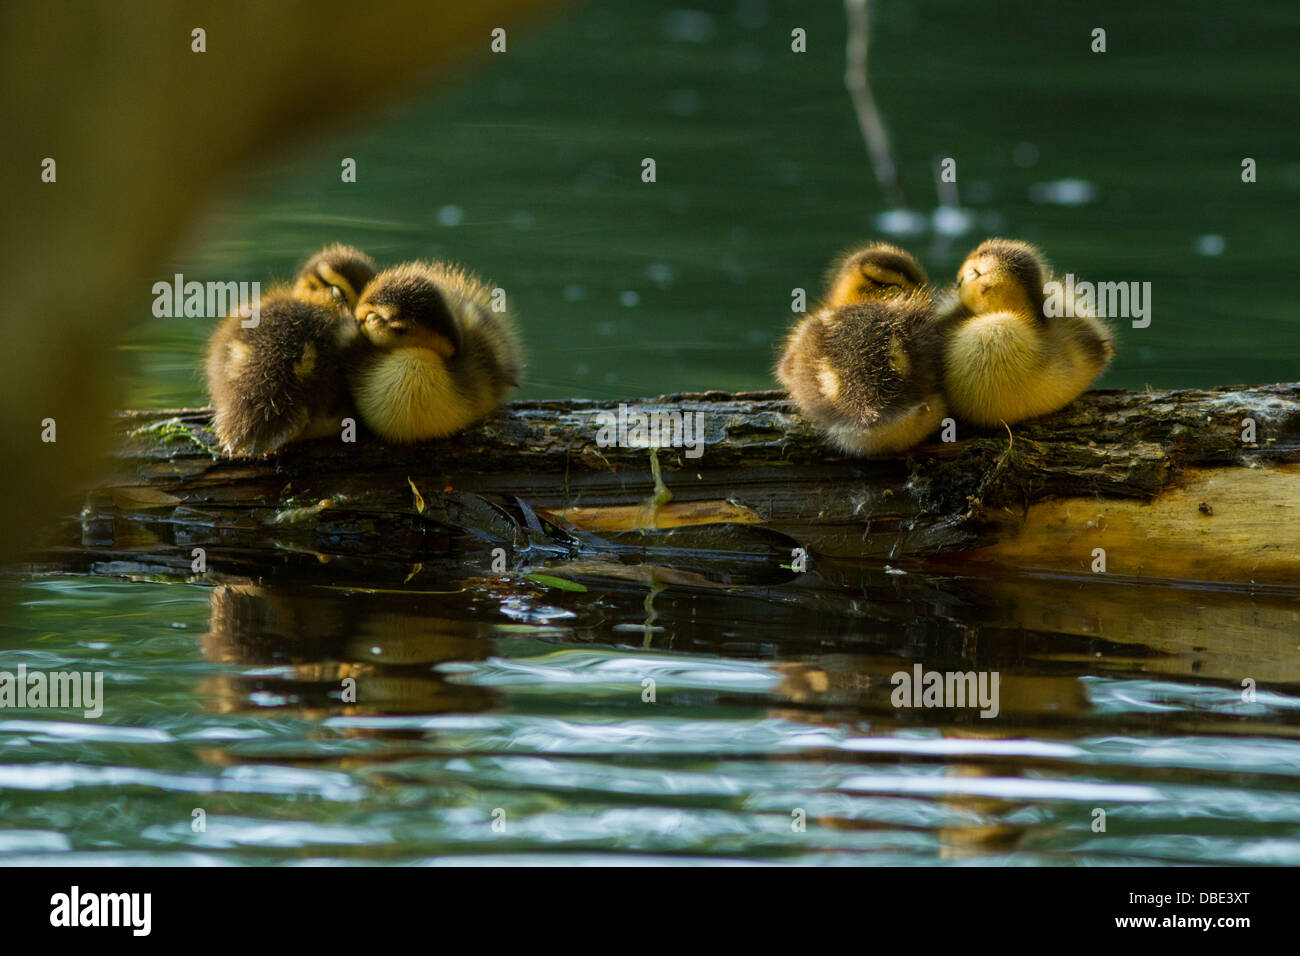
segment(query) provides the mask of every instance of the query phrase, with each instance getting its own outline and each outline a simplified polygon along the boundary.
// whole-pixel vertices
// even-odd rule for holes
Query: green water
[[[412,98],[240,180],[161,275],[141,277],[139,315],[150,315],[150,283],[178,271],[193,278],[247,281],[289,276],[298,261],[326,241],[352,241],[386,264],[420,256],[456,258],[501,286],[523,321],[531,355],[522,396],[615,398],[681,390],[771,388],[774,350],[791,318],[791,289],[818,294],[822,273],[835,252],[880,233],[874,219],[884,211],[843,85],[843,15],[839,4],[720,3],[672,14],[656,3],[600,3],[525,35],[448,91]],[[1300,375],[1300,335],[1292,284],[1300,231],[1300,163],[1293,117],[1300,114],[1293,43],[1300,11],[1287,3],[1262,3],[1232,14],[1220,3],[1147,4],[1115,3],[1009,4],[1003,16],[979,13],[967,3],[878,2],[871,58],[876,97],[891,129],[904,182],[918,213],[930,218],[938,205],[932,165],[951,156],[970,230],[954,237],[898,236],[938,278],[951,277],[965,252],[992,233],[1040,242],[1058,270],[1096,281],[1152,282],[1152,322],[1146,330],[1119,325],[1119,356],[1100,385],[1130,388],[1292,381]],[[129,383],[133,406],[203,405],[195,359],[211,322],[161,318],[143,325],[131,339],[142,369]],[[1092,199],[1077,206],[1045,202],[1043,186],[1064,180],[1089,183]],[[1108,53],[1090,53],[1090,30],[1108,24]],[[807,30],[808,53],[790,53],[790,29]],[[1241,158],[1257,160],[1258,182],[1241,183]],[[343,157],[357,159],[357,183],[340,182]],[[640,181],[644,157],[656,159],[657,182]]]
[[[466,589],[453,560],[408,584],[406,572],[363,588],[314,575],[166,584],[119,575],[10,578],[1,585],[21,611],[0,645],[0,667],[104,672],[106,713],[0,711],[0,862],[643,861],[1142,863],[1300,864],[1300,614],[1292,597],[1053,580],[987,581],[841,567],[729,591],[584,578],[585,589]],[[196,280],[268,280],[326,241],[354,242],[382,261],[455,257],[505,289],[529,339],[525,397],[620,397],[683,390],[765,388],[796,286],[815,296],[827,259],[848,244],[880,234],[881,203],[842,84],[843,15],[838,4],[699,3],[675,12],[646,1],[593,4],[510,36],[509,54],[485,59],[453,86],[386,107],[234,182],[160,274],[140,277],[139,315],[149,315],[151,283],[179,271]],[[872,74],[914,208],[932,222],[935,159],[955,157],[966,231],[895,236],[942,277],[986,234],[1037,241],[1059,269],[1087,279],[1152,282],[1151,327],[1118,326],[1119,356],[1100,385],[1130,388],[1295,380],[1300,372],[1300,326],[1290,288],[1300,233],[1294,5],[1081,3],[988,5],[877,0]],[[210,322],[156,318],[131,332],[127,403],[141,408],[204,404],[195,364]],[[892,707],[890,676],[918,664],[934,670],[998,670],[1003,682],[1001,715]],[[1109,53],[1088,52],[1092,27],[1107,27]],[[808,31],[808,54],[789,52],[794,26]],[[358,182],[340,182],[341,158],[358,160]],[[1240,182],[1244,156],[1258,160],[1259,182]],[[657,183],[640,181],[645,156],[657,159]],[[362,689],[355,704],[341,699],[347,677]]]

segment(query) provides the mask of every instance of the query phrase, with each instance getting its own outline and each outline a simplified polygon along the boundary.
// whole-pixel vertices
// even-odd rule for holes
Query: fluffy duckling
[[[346,371],[348,355],[358,340],[357,325],[350,308],[358,292],[374,274],[374,263],[360,251],[344,246],[330,246],[309,259],[290,286],[274,286],[261,298],[258,325],[244,327],[244,317],[236,313],[225,318],[210,340],[204,367],[214,408],[213,427],[228,455],[264,455],[291,441],[337,433],[350,408]]]
[[[322,295],[341,298],[350,310],[355,309],[360,293],[368,282],[374,278],[377,270],[373,260],[358,249],[340,243],[326,247],[308,259],[298,271],[292,290],[295,296],[306,301],[318,301]]]
[[[364,289],[356,309],[362,337],[350,377],[353,399],[364,423],[379,436],[392,442],[410,442],[449,435],[484,417],[498,407],[508,389],[518,384],[523,354],[515,322],[507,313],[493,311],[487,287],[472,275],[444,263],[408,263],[380,273]]]
[[[950,409],[956,416],[979,426],[1010,424],[1061,409],[1085,391],[1114,355],[1113,335],[1107,325],[1093,314],[1049,317],[1044,313],[1045,285],[1051,278],[1045,259],[1035,247],[1020,241],[989,239],[970,253],[958,272],[957,304],[952,311],[953,327],[945,358],[944,383]]]
[[[842,255],[832,266],[827,275],[827,293],[824,303],[825,307],[834,308],[867,301],[884,295],[909,291],[925,286],[928,282],[926,274],[914,257],[903,249],[887,243],[879,242],[862,247],[855,248]]]
[[[945,326],[936,314],[934,299],[923,269],[909,253],[884,243],[851,252],[834,270],[826,307],[800,321],[789,335],[776,374],[803,415],[820,427],[834,446],[851,455],[868,456],[898,453],[919,443],[936,430],[947,413],[941,387]]]

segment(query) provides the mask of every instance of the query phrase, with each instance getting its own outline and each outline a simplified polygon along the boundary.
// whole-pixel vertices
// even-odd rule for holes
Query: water
[[[843,85],[843,15],[839,4],[715,3],[687,17],[652,3],[595,4],[525,36],[449,90],[382,109],[356,129],[326,131],[299,154],[243,178],[212,210],[185,248],[159,275],[141,276],[138,315],[149,316],[151,283],[178,271],[195,278],[246,281],[289,276],[297,262],[326,241],[353,241],[386,264],[416,257],[455,257],[500,285],[523,322],[531,356],[521,396],[615,398],[683,390],[771,388],[775,349],[791,319],[791,289],[804,287],[815,300],[829,259],[848,245],[882,234],[876,219],[885,213]],[[871,58],[876,96],[892,131],[905,188],[927,223],[938,207],[932,167],[940,157],[956,158],[959,196],[971,219],[968,233],[893,237],[920,256],[934,277],[949,280],[966,252],[991,233],[1040,242],[1058,270],[1096,281],[1151,281],[1154,314],[1149,329],[1118,326],[1119,356],[1100,384],[1107,387],[1191,387],[1295,380],[1300,368],[1293,285],[1300,234],[1300,169],[1293,126],[1279,119],[1300,114],[1291,38],[1300,27],[1300,10],[1284,2],[1252,4],[1248,15],[1211,2],[1183,2],[1177,20],[1162,6],[1119,2],[1030,5],[1006,19],[972,14],[968,3],[879,0]],[[141,370],[125,383],[132,408],[205,404],[195,360],[211,322],[159,318],[142,324],[128,345]],[[1107,54],[1089,53],[1090,30],[1102,21],[1112,24]],[[789,52],[793,25],[808,30],[809,53]],[[357,183],[340,182],[342,156],[358,160]],[[1257,183],[1240,182],[1244,156],[1260,164]],[[644,157],[657,159],[657,183],[640,181]]]
[[[1110,584],[1069,578],[996,580],[837,564],[777,580],[658,585],[588,568],[579,592],[513,577],[488,583],[454,562],[356,580],[303,572],[188,582],[133,574],[9,576],[1,588],[20,611],[0,642],[0,667],[103,671],[108,703],[99,721],[72,712],[0,711],[0,863],[604,862],[1073,863],[1300,864],[1300,607],[1293,594]],[[523,397],[618,397],[685,389],[766,387],[795,286],[814,294],[826,261],[844,245],[918,219],[885,215],[843,91],[839,5],[697,4],[684,13],[647,2],[591,5],[526,33],[453,87],[390,106],[232,184],[159,276],[140,276],[139,315],[149,315],[149,285],[177,271],[197,279],[266,280],[326,241],[352,241],[387,263],[420,256],[455,256],[505,288],[527,331],[531,359]],[[878,1],[872,71],[922,231],[898,238],[943,277],[982,236],[995,232],[1039,241],[1060,269],[1087,278],[1153,282],[1151,328],[1119,328],[1120,355],[1101,385],[1134,388],[1294,380],[1300,367],[1292,284],[1300,178],[1291,117],[1299,114],[1291,44],[1300,16],[1293,4],[1181,4],[1181,15],[1129,3],[1071,4],[976,18],[966,3]],[[127,341],[126,404],[145,408],[203,404],[195,362],[208,322],[144,320]],[[1002,680],[1000,715],[893,707],[891,676],[919,664],[928,670],[997,670]],[[953,155],[965,218],[937,218],[931,164]],[[1108,24],[1110,53],[1088,54],[1088,33]],[[788,52],[792,26],[808,30],[809,54]],[[1259,160],[1259,183],[1240,182],[1241,157]],[[339,182],[341,157],[358,159],[358,183]],[[657,183],[639,181],[644,156],[657,158]],[[346,679],[357,680],[357,702],[342,700]]]
[[[33,711],[0,720],[0,856],[5,862],[192,863],[658,860],[877,863],[925,862],[1294,864],[1300,861],[1300,700],[1296,692],[1296,603],[1235,595],[1153,594],[1150,601],[1201,601],[1223,621],[1246,618],[1226,655],[1198,645],[1214,634],[1108,633],[1105,584],[1038,584],[1052,591],[1068,586],[1079,606],[1100,608],[1084,621],[1063,600],[1039,629],[1009,626],[1019,615],[1002,584],[911,576],[894,585],[875,572],[845,569],[770,588],[658,590],[585,575],[586,592],[512,583],[466,591],[445,580],[381,589],[344,589],[319,583],[216,586],[55,578],[7,585],[25,607],[24,623],[0,658],[0,666],[104,671],[106,718]],[[1000,715],[987,721],[968,710],[899,710],[890,704],[891,676],[916,664],[939,670],[995,669],[1001,676]],[[1257,701],[1243,703],[1238,676],[1259,682]],[[344,677],[357,680],[357,703],[342,702]],[[1107,814],[1104,834],[1091,830],[1098,809]]]

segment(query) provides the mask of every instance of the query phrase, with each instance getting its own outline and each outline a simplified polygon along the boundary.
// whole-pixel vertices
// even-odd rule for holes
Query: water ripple
[[[156,790],[204,793],[236,792],[244,793],[309,794],[330,800],[354,800],[362,798],[362,790],[347,774],[283,767],[249,766],[228,768],[215,776],[168,773],[141,768],[113,766],[102,767],[54,763],[36,763],[21,765],[0,765],[0,786],[24,790],[59,791],[77,788],[138,786]]]

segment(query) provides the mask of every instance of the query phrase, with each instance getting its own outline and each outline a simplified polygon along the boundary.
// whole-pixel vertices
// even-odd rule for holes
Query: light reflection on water
[[[200,586],[83,578],[8,582],[26,613],[0,651],[0,669],[33,666],[105,670],[105,717],[30,710],[0,714],[0,862],[140,863],[347,861],[406,862],[749,861],[753,862],[1300,863],[1299,667],[1274,661],[1268,621],[1295,612],[1258,595],[1230,598],[1263,625],[1231,664],[1261,684],[1256,702],[1242,703],[1239,680],[1204,666],[1196,646],[1155,648],[1136,639],[1011,630],[978,607],[984,583],[915,575],[886,594],[867,588],[859,605],[844,604],[842,579],[755,588],[751,618],[735,618],[732,638],[697,626],[710,603],[743,599],[680,586],[655,594],[658,634],[611,630],[644,619],[646,588],[622,582],[580,593],[519,589],[508,601],[570,610],[572,623],[521,626],[501,611],[507,597],[468,597],[449,580],[421,596],[340,590],[302,583]],[[889,676],[916,662],[931,670],[995,668],[1001,673],[1001,715],[991,721],[953,710],[903,710],[891,706]],[[963,610],[923,626],[869,618],[892,601],[932,604],[938,591]],[[800,609],[801,624],[779,641],[761,608],[782,603]],[[340,700],[345,676],[357,680],[357,703]],[[1090,829],[1098,807],[1106,811],[1106,832]],[[195,807],[206,811],[206,829],[191,826]],[[504,834],[492,831],[493,811],[507,820]],[[643,700],[647,678],[654,680],[654,702]]]

